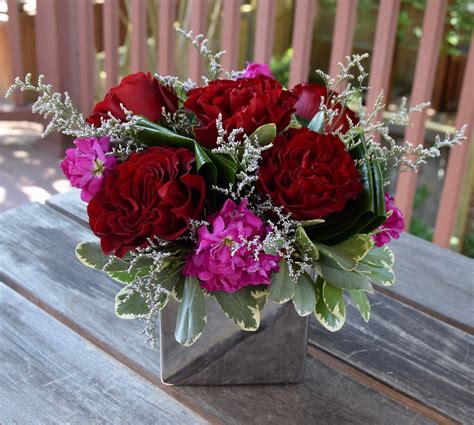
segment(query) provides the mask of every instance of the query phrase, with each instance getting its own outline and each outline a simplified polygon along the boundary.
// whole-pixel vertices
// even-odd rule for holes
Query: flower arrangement
[[[385,189],[392,171],[414,171],[418,165],[439,154],[439,148],[459,143],[464,137],[464,128],[427,148],[396,143],[388,131],[389,123],[408,125],[408,114],[421,111],[427,103],[407,109],[404,102],[387,123],[375,120],[378,112],[384,109],[382,93],[369,113],[362,102],[367,75],[361,63],[366,55],[349,56],[336,79],[317,71],[324,84],[300,84],[288,90],[273,77],[267,65],[249,64],[244,71],[225,73],[218,62],[223,53],[212,54],[202,36],[181,32],[199,51],[209,70],[201,86],[173,77],[140,72],[126,77],[97,104],[87,119],[75,108],[68,94],[57,94],[42,78],[34,85],[29,74],[23,81],[17,78],[7,95],[16,89],[36,91],[39,95],[32,109],[50,119],[44,135],[56,130],[76,138],[60,166],[73,186],[81,189],[81,197],[87,204],[90,227],[101,243],[82,242],[76,248],[77,257],[87,266],[101,270],[124,285],[116,297],[116,312],[119,317],[144,319],[149,340],[153,341],[157,316],[172,298],[180,303],[175,336],[179,343],[190,346],[200,337],[206,325],[206,297],[214,297],[228,318],[245,331],[258,330],[261,312],[267,302],[292,303],[300,317],[314,314],[319,322],[331,332],[340,329],[346,319],[345,294],[354,302],[366,322],[371,314],[367,294],[373,292],[373,285],[392,286],[394,257],[387,243],[399,237],[404,227],[403,216]]]

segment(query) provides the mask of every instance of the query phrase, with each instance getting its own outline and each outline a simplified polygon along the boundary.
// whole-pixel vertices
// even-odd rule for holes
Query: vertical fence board
[[[256,20],[256,22],[254,56],[254,62],[261,63],[269,63],[272,53],[275,25],[276,2],[273,0],[259,0],[258,5]]]
[[[240,32],[240,12],[241,0],[226,0],[223,5],[222,32],[221,45],[221,49],[226,51],[226,53],[222,59],[222,66],[226,71],[236,70],[238,65],[239,44]]]
[[[190,30],[193,31],[193,35],[204,34],[205,36],[207,25],[208,4],[207,0],[193,0],[188,7],[191,7]],[[193,45],[189,45],[189,77],[198,84],[201,83],[201,78],[203,74],[203,64],[200,56]]]
[[[158,35],[159,39],[157,44],[158,48],[157,54],[158,62],[158,72],[164,75],[172,75],[175,71],[175,34],[174,23],[176,19],[176,0],[160,0],[159,5],[159,33]]]
[[[17,76],[21,77],[25,74],[23,67],[21,43],[20,26],[19,22],[18,5],[17,0],[8,0],[8,13],[7,32],[9,44],[9,49],[11,64],[12,75],[11,77],[12,81]],[[13,100],[16,105],[20,105],[24,103],[24,98],[25,98],[21,92],[16,92],[13,96]]]
[[[387,96],[389,91],[390,81],[390,71],[392,67],[395,45],[395,40],[400,7],[400,0],[381,0],[378,14],[370,72],[369,85],[370,89],[367,96],[367,105],[369,110],[373,110],[373,106],[380,92],[383,91],[385,96],[385,103],[389,102]],[[377,116],[377,120],[382,119],[382,111]]]
[[[48,82],[53,85],[55,90],[60,90],[60,74],[58,41],[59,37],[56,18],[56,8],[55,0],[42,0],[37,2],[37,13],[35,23],[35,29],[36,51],[38,70],[38,74],[44,74]]]
[[[104,42],[105,60],[106,82],[106,88],[109,89],[117,84],[119,74],[118,70],[119,64],[119,57],[118,53],[119,41],[119,22],[118,20],[119,16],[118,12],[119,4],[119,0],[105,0],[103,7],[103,34]]]
[[[432,93],[442,37],[447,6],[447,0],[439,0],[427,2],[423,24],[423,33],[418,52],[413,83],[410,100],[410,104],[414,105],[430,99]],[[397,204],[404,214],[407,228],[408,228],[411,218],[417,178],[416,173],[407,173],[400,174],[398,181],[396,192],[396,196]],[[424,140],[425,130],[426,112],[414,114],[412,122],[412,126],[408,127],[405,134],[405,138],[413,144],[423,144]]]
[[[315,2],[312,0],[296,0],[292,40],[293,56],[290,69],[289,88],[299,83],[307,81],[309,64],[310,60],[313,35],[314,18],[315,10]]]
[[[449,247],[450,238],[454,234],[461,192],[468,170],[469,149],[472,143],[474,119],[474,36],[471,41],[467,64],[464,75],[462,90],[456,120],[456,127],[459,128],[467,123],[466,139],[462,145],[452,148],[449,154],[449,159],[436,221],[434,237],[434,242],[445,247]]]
[[[346,56],[350,55],[352,50],[353,37],[357,8],[357,0],[338,0],[337,5],[334,27],[330,62],[329,73],[333,78],[338,74],[339,70],[338,64],[344,62]]]
[[[95,85],[95,58],[93,14],[93,6],[91,0],[79,0],[77,3],[77,11],[79,34],[79,64],[80,108],[84,114],[88,114],[92,107],[94,101]]]
[[[146,0],[131,0],[130,7],[130,19],[132,27],[131,38],[131,72],[134,73],[144,70],[146,65],[147,33],[146,4]]]

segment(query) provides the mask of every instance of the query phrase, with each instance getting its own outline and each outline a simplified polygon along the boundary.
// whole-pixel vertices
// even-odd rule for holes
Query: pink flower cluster
[[[82,189],[81,194],[81,199],[88,203],[103,187],[105,177],[108,172],[115,167],[116,163],[115,157],[105,154],[110,151],[110,137],[100,137],[98,138],[87,138],[74,140],[75,148],[67,149],[65,158],[61,163],[61,168],[73,187]]]
[[[256,78],[262,75],[263,76],[274,78],[274,77],[270,68],[268,64],[251,63],[247,63],[247,66],[243,73],[242,78]]]
[[[402,212],[396,207],[394,202],[394,198],[387,193],[385,193],[385,198],[386,210],[388,214],[390,214],[384,224],[377,229],[375,234],[372,237],[377,247],[381,247],[390,242],[391,238],[398,239],[403,231],[405,226],[404,217]]]
[[[270,273],[279,270],[279,256],[258,252],[247,246],[235,246],[244,240],[250,241],[256,238],[261,241],[266,237],[267,227],[260,218],[253,214],[247,207],[248,201],[244,200],[237,206],[235,202],[228,198],[221,211],[209,217],[212,231],[206,226],[200,227],[198,231],[198,246],[196,251],[188,256],[186,265],[183,270],[183,274],[197,276],[201,282],[201,286],[209,291],[224,291],[230,293],[235,292],[245,286],[250,285],[270,284]]]

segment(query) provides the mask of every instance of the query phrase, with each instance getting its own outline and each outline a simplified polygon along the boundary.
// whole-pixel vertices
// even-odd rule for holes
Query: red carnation
[[[289,125],[296,97],[288,91],[284,90],[282,85],[273,78],[262,76],[256,78],[246,78],[235,80],[219,80],[211,81],[207,86],[194,89],[188,93],[188,98],[184,104],[188,110],[195,113],[201,125],[194,130],[197,140],[206,147],[211,148],[216,146],[217,133],[216,122],[218,115],[222,113],[222,120],[223,128],[229,132],[237,128],[242,128],[248,136],[263,124],[275,123],[278,131],[282,131]]]
[[[156,236],[172,241],[184,234],[189,227],[189,220],[199,218],[203,209],[205,194],[205,182],[200,176],[193,173],[195,159],[193,153],[183,148],[153,147],[144,152],[134,154],[125,162],[120,164],[107,176],[104,187],[92,200],[88,206],[89,223],[92,230],[101,240],[101,246],[106,255],[113,253],[119,257],[123,257],[130,250],[148,245],[148,239]]]
[[[319,134],[305,129],[291,129],[284,134],[277,137],[272,148],[264,152],[257,185],[260,193],[269,194],[276,205],[282,206],[297,220],[306,220],[322,218],[332,213],[342,211],[348,200],[357,198],[363,189],[360,179],[360,175],[350,154],[346,151],[344,143],[336,136],[328,134]]]
[[[323,97],[325,102],[328,97],[328,91],[326,86],[318,84],[311,84],[303,83],[296,86],[292,89],[292,93],[298,97],[298,99],[295,105],[296,111],[296,115],[301,117],[309,121],[313,118],[316,113],[320,111],[321,99]],[[335,104],[332,109],[337,110],[338,114],[334,119],[330,129],[325,129],[328,131],[336,130],[340,127],[343,134],[350,129],[347,117],[349,117],[354,125],[358,122],[354,112],[348,108],[345,108],[341,117],[340,113],[342,108],[340,104]],[[337,92],[331,92],[336,96],[337,96]]]
[[[178,99],[174,93],[162,85],[149,73],[141,72],[129,75],[123,79],[118,86],[111,88],[103,100],[95,105],[92,114],[88,117],[87,122],[97,127],[101,125],[101,118],[109,119],[109,112],[118,119],[125,121],[126,117],[119,104],[121,104],[136,115],[141,115],[152,121],[156,121],[160,119],[162,115],[162,108],[165,107],[169,112],[174,113],[178,107]]]

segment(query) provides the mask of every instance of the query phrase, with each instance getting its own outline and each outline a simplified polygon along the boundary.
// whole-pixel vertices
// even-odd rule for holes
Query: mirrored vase
[[[175,328],[179,304],[173,299],[160,314],[161,374],[162,381],[166,384],[177,385],[224,385],[247,384],[284,384],[301,382],[303,378],[308,336],[308,317],[302,318],[296,312],[292,303],[278,304],[269,301],[261,314],[261,321],[259,329],[253,332],[243,331],[224,315],[220,307],[213,297],[206,297],[208,318],[206,328],[200,338],[190,347],[180,345],[175,339]]]

